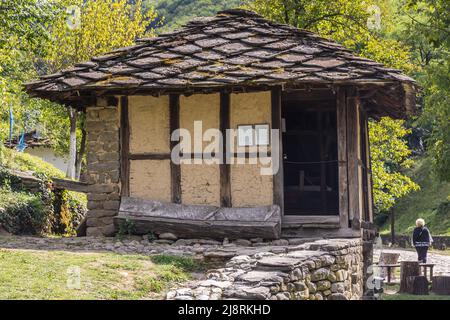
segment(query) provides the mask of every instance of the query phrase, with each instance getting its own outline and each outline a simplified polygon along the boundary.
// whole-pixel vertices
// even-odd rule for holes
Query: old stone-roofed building
[[[87,115],[88,153],[89,212],[87,218],[87,233],[91,235],[113,235],[121,219],[133,219],[138,233],[171,231],[181,237],[310,237],[360,237],[372,220],[372,190],[367,129],[367,118],[386,116],[404,118],[415,110],[415,87],[413,79],[374,61],[360,57],[338,44],[310,32],[267,20],[252,12],[241,10],[226,10],[213,17],[195,19],[179,30],[152,38],[138,40],[135,45],[117,50],[28,84],[26,89],[30,94],[85,110]],[[258,164],[177,164],[169,159],[176,142],[170,140],[170,134],[177,128],[193,129],[196,120],[203,120],[203,129],[216,128],[222,131],[246,127],[279,129],[282,133],[278,141],[267,140],[263,145],[270,149],[279,142],[280,152],[267,153],[266,158],[279,160],[280,168],[275,175],[260,176]],[[231,158],[258,158],[256,138],[231,154]],[[197,157],[199,153],[189,152],[187,157]]]

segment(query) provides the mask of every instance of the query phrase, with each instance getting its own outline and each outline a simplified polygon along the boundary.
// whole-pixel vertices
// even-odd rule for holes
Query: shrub
[[[0,224],[9,232],[15,234],[36,234],[40,235],[50,232],[51,228],[51,218],[52,212],[49,207],[45,206],[39,194],[32,194],[25,192],[19,192],[13,191],[7,187],[2,187],[0,190]]]
[[[35,156],[18,152],[10,149],[3,148],[3,154],[2,163],[0,166],[0,184],[3,196],[0,202],[0,208],[3,208],[2,215],[4,222],[0,221],[9,232],[17,234],[25,233],[32,234],[39,234],[52,233],[62,235],[72,235],[76,233],[76,229],[81,222],[87,210],[86,208],[87,200],[84,194],[68,191],[55,191],[49,188],[51,181],[50,177],[55,177],[64,178],[64,173],[56,168]],[[34,192],[31,196],[30,191],[23,184],[20,178],[9,172],[12,169],[23,171],[33,171],[33,174],[42,181],[39,186],[39,192]],[[19,204],[12,201],[17,194],[18,195]],[[31,207],[26,207],[28,203]]]
[[[135,225],[134,221],[127,219],[126,220],[122,220],[119,224],[117,235],[120,238],[125,237],[123,236],[131,235],[134,233],[135,229]]]
[[[72,235],[76,234],[76,229],[81,222],[87,210],[86,207],[86,196],[81,194],[65,190],[54,194],[53,209],[54,211],[51,231],[54,233],[64,235]]]
[[[16,151],[12,149],[2,148],[2,160],[1,165],[7,168],[22,171],[32,171],[38,175],[44,175],[47,177],[51,177],[64,178],[65,176],[64,172],[63,172],[52,165],[46,162],[38,157],[25,153]]]

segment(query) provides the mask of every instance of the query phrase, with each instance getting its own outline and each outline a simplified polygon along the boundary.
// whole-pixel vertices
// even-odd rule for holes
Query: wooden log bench
[[[181,238],[208,238],[219,239],[228,238],[232,239],[243,238],[253,238],[276,239],[280,237],[281,231],[281,215],[279,206],[275,205],[246,208],[229,208],[201,205],[186,205],[127,197],[122,197],[119,213],[115,218],[115,223],[117,227],[125,220],[133,221],[133,233],[140,234],[154,233],[158,234],[170,232]]]
[[[398,258],[399,260],[400,255],[399,253],[385,252],[383,251],[380,253],[379,264],[384,265],[394,265],[398,263]],[[396,278],[394,272],[395,268],[381,268],[381,272],[380,276],[384,278],[388,277],[389,281],[390,282]]]
[[[392,280],[392,276],[391,276],[394,272],[396,267],[397,268],[401,268],[401,264],[400,263],[394,264],[385,264],[375,263],[377,266],[386,270],[386,274],[387,280],[385,283],[390,284],[394,283]],[[422,268],[422,273],[429,282],[432,282],[433,276],[433,271],[435,264],[428,263],[424,264],[425,263],[419,263],[419,268]]]

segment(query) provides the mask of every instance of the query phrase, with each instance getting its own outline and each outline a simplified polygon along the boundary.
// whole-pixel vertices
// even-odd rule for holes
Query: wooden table
[[[423,275],[428,278],[428,269],[430,270],[429,275],[429,282],[432,282],[433,274],[433,269],[435,265],[436,264],[426,263],[422,263],[418,264],[423,268]],[[387,284],[391,284],[391,270],[393,269],[402,266],[399,264],[383,264],[381,265],[377,263],[374,264],[378,266],[378,267],[387,269]]]

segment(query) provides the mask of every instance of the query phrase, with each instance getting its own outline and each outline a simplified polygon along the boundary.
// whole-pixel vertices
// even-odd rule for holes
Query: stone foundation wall
[[[276,253],[262,250],[252,255],[241,255],[233,257],[223,268],[209,270],[206,275],[206,280],[192,282],[188,287],[172,290],[167,293],[167,299],[176,300],[239,299],[302,300],[360,300],[363,295],[363,268],[362,241],[358,239],[329,239],[288,247],[288,252]]]
[[[86,182],[90,184],[87,195],[88,199],[87,228],[86,232],[88,236],[95,236],[99,235],[112,236],[115,232],[113,221],[113,217],[117,215],[120,203],[120,160],[119,111],[117,99],[98,99],[96,106],[87,108],[86,113],[87,147],[87,167]]]

